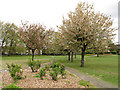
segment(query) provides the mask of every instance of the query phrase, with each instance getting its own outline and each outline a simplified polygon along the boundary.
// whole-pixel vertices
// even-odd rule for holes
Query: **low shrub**
[[[54,62],[51,66],[51,68],[56,68],[56,67],[60,68],[61,66],[61,64]]]
[[[50,71],[49,74],[52,78],[52,79],[56,81],[57,79],[57,75],[54,71]]]
[[[60,73],[62,77],[63,79],[65,74],[66,76],[65,70],[65,66],[63,65],[61,65],[60,69]]]
[[[52,79],[56,81],[57,79],[57,77],[60,71],[60,68],[56,67],[51,69],[53,70],[49,72],[49,74],[52,78]]]
[[[117,54],[117,52],[115,51],[110,52],[113,54]]]
[[[37,61],[34,60],[34,61],[29,60],[27,63],[30,68],[31,68],[32,72],[37,72],[41,65],[41,62],[39,60]]]
[[[46,73],[45,70],[47,70],[43,67],[42,69],[41,67],[39,74],[41,79],[43,80],[43,75],[44,77]]]
[[[45,70],[49,71],[50,70],[50,66],[48,65],[46,65],[44,66]]]
[[[24,78],[22,77],[23,71],[21,67],[21,65],[14,64],[10,64],[12,65],[7,64],[8,70],[11,76],[15,81],[19,79],[20,79]]]

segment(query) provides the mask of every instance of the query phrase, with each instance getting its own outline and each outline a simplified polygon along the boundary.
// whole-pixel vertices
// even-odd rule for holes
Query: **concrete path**
[[[113,85],[102,80],[88,75],[84,74],[77,70],[69,67],[66,67],[66,70],[80,78],[86,81],[89,81],[94,85],[99,88],[118,88],[118,86]]]

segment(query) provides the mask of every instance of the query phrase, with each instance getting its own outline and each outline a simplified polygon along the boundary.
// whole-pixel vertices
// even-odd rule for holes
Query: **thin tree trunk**
[[[75,54],[75,60],[76,58],[76,52]]]
[[[68,61],[70,61],[70,52],[68,52]]]
[[[97,57],[99,57],[99,53],[97,53]]]
[[[72,51],[71,58],[71,62],[73,62],[73,53]]]
[[[86,51],[82,50],[81,59],[81,67],[84,67],[84,56],[85,52]]]
[[[40,55],[40,50],[38,50],[38,54],[40,57],[41,53]]]
[[[35,49],[32,49],[32,62],[34,59],[34,53]]]

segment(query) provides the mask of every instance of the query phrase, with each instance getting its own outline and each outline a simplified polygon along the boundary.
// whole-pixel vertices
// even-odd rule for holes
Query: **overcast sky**
[[[28,21],[31,23],[40,23],[45,25],[49,28],[51,27],[55,29],[57,31],[56,25],[58,25],[58,26],[62,24],[62,17],[64,16],[66,17],[68,12],[70,11],[74,11],[74,10],[79,2],[87,2],[94,5],[96,11],[100,11],[100,12],[105,14],[109,16],[111,15],[111,19],[112,18],[114,22],[112,27],[118,28],[118,1],[120,0],[1,0],[0,3],[0,20],[6,22],[14,23],[19,26],[20,26],[21,22],[21,20]],[[118,42],[118,37],[117,35],[115,37],[115,41],[113,42]],[[116,33],[117,34],[118,31],[116,31]]]

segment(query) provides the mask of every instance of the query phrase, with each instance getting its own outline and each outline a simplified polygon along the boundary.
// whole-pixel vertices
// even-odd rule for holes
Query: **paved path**
[[[66,67],[66,70],[73,74],[86,81],[89,81],[94,85],[99,88],[118,88],[118,86],[113,85],[102,80],[88,75],[82,73],[77,70],[72,68]]]

